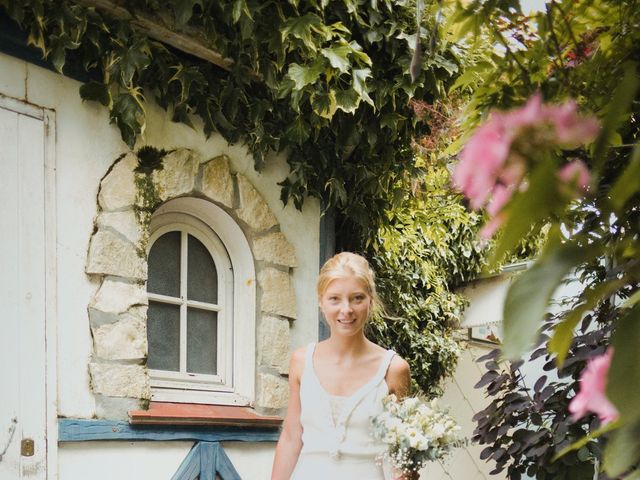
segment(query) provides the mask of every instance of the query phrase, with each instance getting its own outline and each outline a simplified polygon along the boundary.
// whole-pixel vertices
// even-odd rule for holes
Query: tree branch
[[[115,19],[128,21],[132,26],[149,37],[166,44],[183,52],[201,59],[229,71],[235,62],[232,58],[223,57],[220,53],[206,45],[206,41],[202,32],[188,27],[182,28],[180,32],[175,31],[149,15],[137,12],[133,13],[112,0],[72,0],[77,4],[102,11]],[[261,75],[250,69],[248,73],[253,80],[262,81]]]

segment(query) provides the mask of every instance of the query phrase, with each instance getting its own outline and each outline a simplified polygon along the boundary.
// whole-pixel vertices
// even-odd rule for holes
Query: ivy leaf
[[[72,50],[77,49],[81,44],[73,41],[66,32],[64,32],[58,35],[51,35],[49,38],[50,49],[49,58],[55,68],[59,73],[63,73],[63,69],[66,58],[66,50]]]
[[[366,79],[371,76],[371,71],[368,67],[363,69],[355,69],[352,71],[353,81],[353,88],[360,96],[363,100],[373,106],[374,104],[368,93],[366,85]]]
[[[179,26],[185,25],[189,21],[193,15],[193,9],[196,4],[202,7],[202,0],[172,0],[171,4],[173,8],[176,22]]]
[[[594,249],[571,244],[554,245],[538,259],[532,267],[520,275],[513,283],[508,290],[504,305],[504,341],[502,347],[505,358],[512,360],[519,359],[534,343],[536,333],[541,326],[551,296],[562,280],[574,267],[587,258],[595,255]]]
[[[351,41],[349,44],[352,53],[356,59],[362,63],[368,65],[370,68],[372,65],[372,61],[370,57],[363,51],[359,43],[355,41]]]
[[[233,23],[237,23],[243,13],[250,19],[253,20],[251,13],[247,5],[246,0],[235,0],[233,4],[232,15],[232,19]]]
[[[289,68],[287,75],[295,84],[295,90],[302,90],[305,86],[316,82],[324,69],[323,61],[317,61],[309,66],[303,66],[296,63],[292,63]]]
[[[333,46],[329,48],[325,48],[321,50],[321,54],[328,59],[332,67],[338,69],[342,73],[347,73],[351,65],[348,58],[349,53],[353,50],[347,45],[340,45],[338,46]]]
[[[174,75],[169,79],[169,83],[174,82],[178,82],[180,86],[180,91],[179,98],[176,99],[176,102],[181,103],[186,102],[190,96],[191,88],[194,83],[198,85],[206,85],[206,80],[204,76],[196,66],[191,66],[185,67],[181,64],[174,67],[175,71]]]
[[[313,95],[311,104],[315,113],[321,117],[330,120],[336,112],[337,108],[337,104],[335,91],[331,90],[327,93],[323,92],[318,94]]]
[[[109,108],[111,107],[112,101],[110,90],[108,85],[94,81],[90,81],[84,84],[80,87],[80,95],[83,100],[96,101]]]
[[[117,64],[119,67],[122,80],[125,85],[131,85],[134,73],[144,70],[151,62],[151,53],[145,41],[141,39],[139,39],[132,44],[129,48],[122,49],[119,53],[119,60]]]
[[[346,113],[353,113],[357,108],[359,104],[361,99],[359,95],[352,89],[347,89],[345,90],[337,90],[335,93],[336,107]]]
[[[144,98],[140,90],[132,89],[126,93],[122,93],[117,96],[113,104],[113,107],[110,113],[112,123],[116,123],[121,132],[122,138],[129,147],[133,148],[135,144],[137,135],[144,131],[144,112],[143,103]]]
[[[301,144],[308,138],[310,134],[310,130],[309,126],[302,118],[302,116],[298,116],[296,119],[286,131],[286,135],[292,142],[297,144]]]
[[[309,13],[303,16],[291,18],[285,21],[281,30],[282,41],[284,41],[290,36],[301,40],[306,47],[313,52],[316,52],[318,47],[313,37],[312,33],[315,32],[321,34],[326,38],[328,33],[327,30],[320,17],[314,14]]]

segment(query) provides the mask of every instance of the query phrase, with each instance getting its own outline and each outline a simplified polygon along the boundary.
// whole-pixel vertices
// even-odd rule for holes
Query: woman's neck
[[[368,339],[363,335],[350,336],[348,337],[337,335],[332,335],[325,341],[326,347],[335,354],[341,357],[357,356],[367,351],[370,343]]]

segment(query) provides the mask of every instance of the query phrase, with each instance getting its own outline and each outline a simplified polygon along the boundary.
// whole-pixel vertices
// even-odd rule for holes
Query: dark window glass
[[[150,250],[148,262],[148,275],[147,290],[152,293],[161,294],[174,297],[180,297],[180,241],[181,233],[176,231],[166,233],[156,240]]]
[[[148,339],[148,358],[147,365],[150,369],[173,371],[179,371],[180,359],[180,321],[179,306],[150,301],[148,311],[147,333]]]
[[[202,309],[189,308],[187,314],[187,371],[190,373],[213,374],[217,374],[217,312],[201,310]]]
[[[216,304],[218,300],[217,271],[216,266],[211,255],[205,246],[197,239],[189,234],[188,239],[188,269],[187,292],[187,299]]]

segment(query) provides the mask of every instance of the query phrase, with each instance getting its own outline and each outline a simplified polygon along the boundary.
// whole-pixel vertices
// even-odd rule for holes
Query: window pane
[[[150,250],[148,262],[148,273],[147,290],[150,292],[176,297],[180,297],[180,232],[176,231],[164,234],[156,240]]]
[[[189,308],[187,315],[187,371],[191,373],[213,374],[217,374],[217,312],[207,311],[193,308]]]
[[[188,239],[188,282],[187,291],[188,299],[193,300],[210,303],[217,303],[218,294],[217,275],[217,271],[213,259],[205,246],[197,239],[189,234]]]
[[[179,371],[180,355],[180,319],[179,306],[150,301],[148,311],[147,333],[148,337],[148,357],[147,366],[152,369],[172,371]]]

